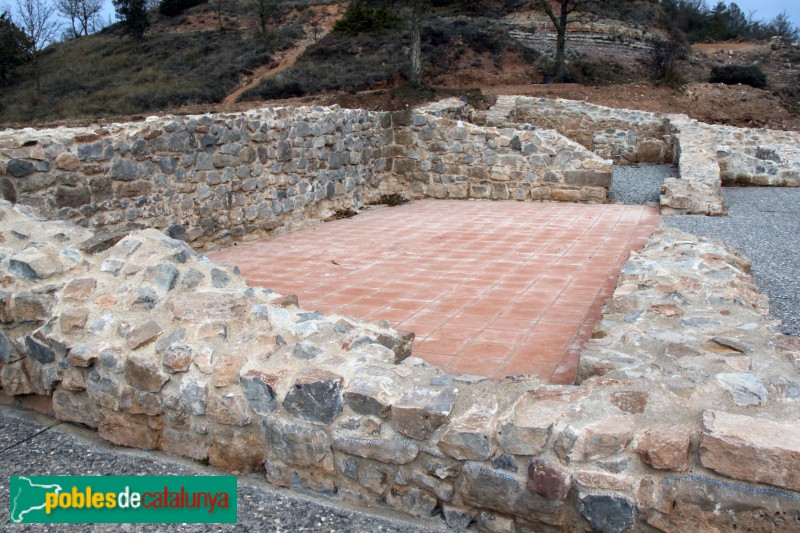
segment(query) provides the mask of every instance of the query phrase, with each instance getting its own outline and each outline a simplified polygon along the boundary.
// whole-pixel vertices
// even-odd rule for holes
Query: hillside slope
[[[231,2],[221,16],[207,2],[174,17],[154,16],[155,22],[142,43],[133,42],[114,27],[99,34],[52,46],[42,58],[41,88],[37,95],[33,73],[20,70],[13,84],[0,92],[0,127],[74,120],[92,120],[166,112],[193,113],[253,107],[264,102],[333,103],[356,107],[395,109],[454,93],[489,104],[492,94],[522,94],[587,99],[600,104],[688,114],[698,119],[744,126],[763,126],[793,129],[800,127],[800,49],[786,45],[774,50],[767,44],[739,47],[733,52],[697,49],[678,65],[687,83],[681,91],[652,85],[649,80],[648,40],[666,35],[663,17],[651,1],[626,2],[625,21],[614,20],[609,13],[595,13],[570,28],[568,40],[568,69],[577,84],[547,85],[555,69],[552,58],[555,35],[545,14],[530,8],[530,3],[519,0],[477,1],[436,0],[423,25],[422,46],[425,82],[438,89],[412,90],[405,85],[411,39],[407,10],[396,11],[407,20],[393,29],[356,34],[329,31],[347,7],[347,3],[328,0],[295,0],[283,4],[289,7],[262,36],[254,16]],[[771,82],[767,90],[705,85],[712,67],[727,64],[759,64]],[[373,5],[401,5],[391,1],[370,0]]]

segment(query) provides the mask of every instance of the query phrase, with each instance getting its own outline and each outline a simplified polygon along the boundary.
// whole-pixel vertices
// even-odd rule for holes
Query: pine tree
[[[147,4],[147,0],[111,0],[114,6],[117,14],[117,18],[121,21],[126,33],[138,40],[142,40],[147,29],[150,23],[148,17]]]

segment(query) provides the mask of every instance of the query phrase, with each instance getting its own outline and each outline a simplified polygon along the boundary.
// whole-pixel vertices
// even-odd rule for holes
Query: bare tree
[[[60,28],[60,24],[55,15],[56,11],[55,6],[49,4],[44,0],[17,0],[17,14],[20,26],[26,34],[31,44],[31,62],[34,68],[37,94],[40,89],[40,76],[39,59],[42,51],[50,44],[55,41]]]
[[[586,2],[586,0],[555,0],[559,6],[558,14],[555,12],[550,0],[539,0],[541,6],[551,20],[556,30],[557,35],[556,48],[556,64],[557,68],[555,78],[555,82],[563,82],[566,77],[565,59],[566,41],[566,34],[568,25],[575,20],[571,15],[582,7]]]
[[[422,77],[421,73],[422,69],[421,50],[421,37],[422,21],[427,1],[425,0],[413,0],[411,52],[411,61],[410,80],[411,84],[418,87],[422,84]]]
[[[87,36],[93,32],[98,23],[99,15],[103,7],[103,0],[56,0],[56,8],[58,12],[71,22],[73,37]]]
[[[224,23],[225,16],[228,10],[233,4],[233,0],[211,0],[209,3],[212,8],[213,9],[219,24],[219,31],[224,33],[226,30]]]
[[[283,10],[279,0],[246,0],[245,7],[247,10],[258,18],[262,35],[266,35],[267,26],[270,21],[273,20],[279,19],[282,15]]]

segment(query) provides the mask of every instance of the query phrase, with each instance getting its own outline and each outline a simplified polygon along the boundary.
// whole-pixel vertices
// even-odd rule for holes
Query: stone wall
[[[599,203],[605,202],[611,182],[611,162],[601,159],[574,142],[552,131],[523,131],[489,128],[424,113],[414,113],[408,128],[394,136],[401,155],[394,158],[393,169],[398,178],[404,176],[410,190],[416,195],[438,198],[467,198],[505,200],[545,200]]]
[[[720,144],[717,150],[717,159],[720,167],[722,183],[728,185],[785,186],[800,186],[800,135],[796,132],[781,132],[766,130],[754,132],[740,128],[727,128],[720,131]]]
[[[438,114],[444,116],[466,116],[474,122],[500,127],[512,127],[520,129],[552,129],[592,150],[599,157],[612,160],[617,164],[646,163],[675,163],[681,177],[665,179],[660,202],[662,215],[682,214],[725,215],[725,208],[721,194],[722,185],[800,186],[800,135],[796,132],[741,128],[706,124],[682,115],[653,113],[609,108],[581,102],[556,99],[499,96],[495,105],[485,112],[459,110],[457,101],[447,100],[440,103]],[[426,112],[436,113],[435,105],[424,108]]]
[[[615,109],[571,100],[506,96],[499,96],[496,104],[486,115],[485,120],[488,125],[500,127],[518,127],[523,124],[537,128],[553,130],[578,143],[605,159],[612,159],[617,164],[648,163],[674,163],[674,141],[665,115],[638,111]]]
[[[154,227],[199,246],[212,242],[226,244],[245,237],[254,238],[276,228],[295,226],[310,218],[323,218],[337,209],[360,208],[364,203],[397,190],[386,167],[383,149],[392,143],[391,115],[335,108],[280,108],[249,111],[238,115],[206,115],[190,117],[154,117],[142,123],[117,124],[101,129],[68,129],[8,131],[0,133],[0,172],[7,198],[35,207],[49,218],[67,219],[89,227],[119,226]]]
[[[316,107],[251,110],[242,114],[177,117],[153,117],[141,123],[115,124],[104,128],[7,131],[0,133],[0,187],[4,198],[34,207],[48,218],[70,220],[87,227],[113,229],[155,227],[200,249],[259,237],[268,232],[285,230],[326,218],[337,210],[358,209],[386,194],[414,191],[417,196],[603,202],[610,182],[610,164],[553,132],[515,132],[468,124],[458,124],[413,112],[384,113]]]
[[[664,531],[681,531],[701,523],[720,530],[747,528],[788,531],[800,526],[800,426],[796,415],[800,392],[800,342],[779,333],[748,273],[748,263],[723,246],[670,229],[659,230],[644,249],[625,265],[618,288],[582,357],[579,386],[541,385],[537,378],[520,376],[495,382],[470,376],[449,376],[413,356],[413,335],[340,315],[327,316],[302,309],[295,298],[245,284],[233,269],[215,265],[186,245],[153,229],[131,233],[115,244],[71,223],[35,220],[25,207],[0,202],[0,398],[6,403],[36,408],[64,420],[96,427],[100,436],[116,444],[164,451],[237,471],[261,471],[270,483],[314,492],[363,506],[389,506],[422,518],[440,514],[456,530],[475,522],[482,531],[640,530],[648,525]]]

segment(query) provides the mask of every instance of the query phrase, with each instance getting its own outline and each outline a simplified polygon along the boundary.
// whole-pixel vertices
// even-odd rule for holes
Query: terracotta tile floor
[[[655,207],[545,203],[444,201],[427,200],[401,206],[376,208],[356,216],[233,247],[208,255],[218,263],[238,265],[250,285],[268,287],[282,294],[298,294],[302,308],[342,313],[370,321],[384,319],[397,328],[416,331],[414,354],[455,374],[469,373],[493,377],[535,373],[554,383],[574,383],[580,349],[589,337],[605,299],[613,293],[619,271],[631,249],[640,249],[661,220]]]

